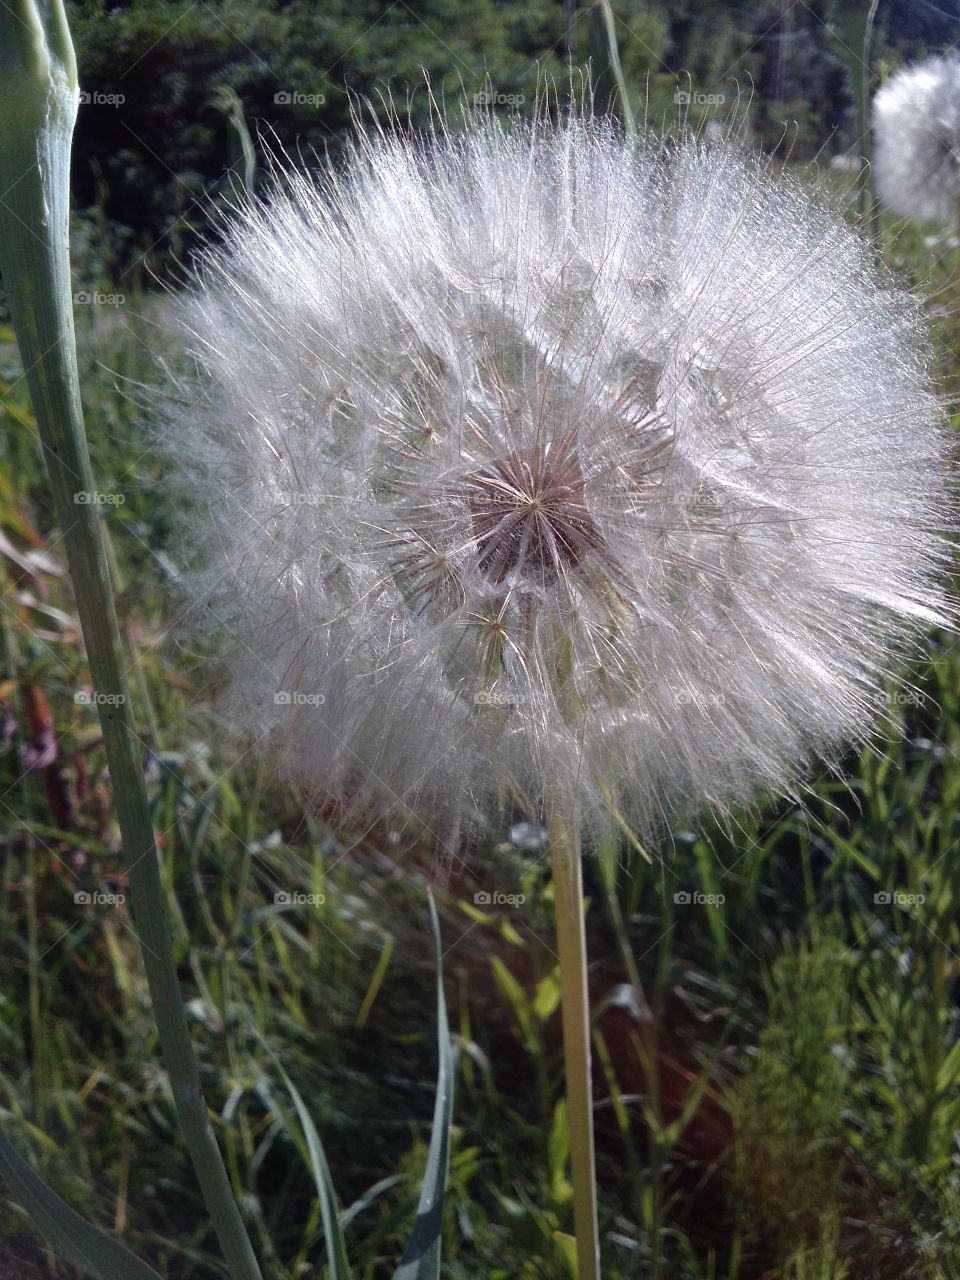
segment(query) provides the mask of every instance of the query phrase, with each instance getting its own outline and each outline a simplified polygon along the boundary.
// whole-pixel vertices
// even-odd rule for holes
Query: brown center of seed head
[[[580,566],[590,553],[603,548],[603,537],[586,504],[585,479],[575,450],[556,441],[517,451],[485,464],[466,479],[462,488],[470,511],[481,571],[497,584],[513,573],[533,583],[548,585]]]

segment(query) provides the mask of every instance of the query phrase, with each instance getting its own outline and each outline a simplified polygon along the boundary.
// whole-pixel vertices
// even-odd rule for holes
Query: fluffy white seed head
[[[934,58],[896,72],[873,98],[874,153],[872,171],[878,196],[893,212],[921,222],[954,223],[958,219],[960,195],[960,57],[954,55]]]
[[[199,375],[171,437],[198,567],[189,588],[224,645],[230,711],[318,793],[352,805],[416,808],[428,818],[489,804],[497,791],[541,802],[545,784],[576,786],[587,820],[613,806],[646,827],[677,808],[726,807],[764,790],[796,790],[816,753],[829,757],[869,734],[893,655],[918,628],[941,620],[948,443],[912,306],[872,277],[863,248],[841,219],[726,147],[629,145],[600,123],[576,121],[503,130],[483,121],[455,137],[362,136],[348,164],[317,187],[300,177],[238,218],[181,310]]]

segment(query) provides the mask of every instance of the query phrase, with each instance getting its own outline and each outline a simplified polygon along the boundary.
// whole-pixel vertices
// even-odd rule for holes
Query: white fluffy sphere
[[[927,378],[927,356],[914,307],[875,278],[856,234],[791,181],[726,147],[630,145],[602,124],[574,119],[558,126],[476,124],[458,137],[361,136],[348,164],[314,184],[298,176],[237,218],[181,310],[199,376],[170,435],[196,567],[188,586],[224,646],[231,713],[318,793],[381,811],[407,805],[428,817],[487,803],[505,786],[539,804],[545,784],[577,787],[586,821],[613,805],[647,828],[677,808],[726,807],[764,790],[796,790],[816,753],[830,758],[871,732],[892,658],[917,628],[942,621],[949,436]]]
[[[874,150],[872,168],[877,193],[883,203],[895,213],[921,222],[956,223],[960,207],[960,55],[933,58],[895,73],[876,94],[873,101]]]

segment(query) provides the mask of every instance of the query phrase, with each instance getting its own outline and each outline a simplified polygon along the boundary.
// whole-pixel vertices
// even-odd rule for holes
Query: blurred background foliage
[[[534,110],[540,76],[564,78],[570,66],[583,70],[595,50],[591,5],[572,0],[272,0],[76,0],[69,6],[86,102],[79,119],[73,178],[76,201],[89,221],[91,251],[106,274],[140,281],[146,273],[167,274],[170,256],[179,259],[209,222],[210,205],[227,187],[234,148],[228,117],[217,98],[225,87],[236,93],[254,138],[305,160],[340,151],[356,102],[368,102],[382,118],[389,95],[421,125],[429,119],[424,71],[437,97],[450,101],[489,91],[498,110]],[[787,147],[798,160],[842,152],[858,139],[854,97],[866,6],[829,0],[714,0],[613,0],[622,61],[639,112],[655,124],[678,120],[677,92],[692,95],[685,112],[695,125],[723,103],[743,102],[748,127],[767,148]],[[956,0],[883,0],[875,28],[874,55],[877,70],[957,39],[960,10]]]
[[[568,1280],[569,1208],[550,880],[534,834],[499,822],[459,859],[441,858],[431,833],[388,825],[348,832],[317,814],[218,718],[208,668],[177,631],[178,552],[161,467],[149,451],[150,387],[169,348],[164,295],[230,193],[239,140],[229,115],[241,107],[264,173],[264,143],[312,166],[324,152],[335,162],[349,128],[352,95],[382,113],[387,91],[422,123],[428,119],[421,67],[448,104],[490,92],[496,110],[533,109],[539,76],[587,65],[591,12],[552,0],[100,3],[70,4],[85,94],[76,140],[74,249],[81,376],[98,488],[123,500],[104,507],[178,955],[208,1102],[268,1280],[318,1280],[328,1274],[305,1137],[272,1055],[276,1053],[316,1119],[330,1158],[359,1278],[389,1277],[416,1203],[436,1069],[426,883],[439,883],[449,1007],[458,1051],[458,1097],[444,1274],[454,1280]],[[628,838],[591,851],[586,864],[605,1274],[613,1280],[953,1280],[960,1275],[960,875],[960,647],[941,635],[887,707],[903,733],[846,762],[845,778],[818,777],[805,806],[775,804],[642,851]],[[0,1125],[58,1192],[176,1280],[222,1276],[174,1118],[126,905],[77,904],[75,894],[125,890],[96,715],[38,442],[12,335],[0,318],[0,1011]],[[831,3],[615,2],[621,56],[636,108],[654,124],[706,126],[735,109],[750,141],[831,182],[854,216],[858,164],[828,163],[860,150],[854,103],[865,8]],[[927,298],[942,385],[952,390],[960,364],[956,240],[883,219],[882,252],[900,276]],[[874,48],[875,74],[960,39],[960,3],[880,0]],[[0,1198],[0,1277],[27,1280],[67,1274],[40,1245],[20,1210]],[[277,893],[323,895],[318,908],[276,901]],[[497,892],[526,899],[514,907],[477,899]]]

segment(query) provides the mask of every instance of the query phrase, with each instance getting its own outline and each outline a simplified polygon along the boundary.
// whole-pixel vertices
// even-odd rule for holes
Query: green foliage
[[[426,1164],[435,1075],[433,960],[421,915],[432,852],[389,826],[351,833],[321,819],[220,721],[199,660],[172,629],[179,555],[158,467],[144,432],[157,355],[165,349],[163,296],[141,292],[137,253],[159,269],[203,232],[209,211],[202,192],[223,199],[230,126],[214,95],[231,87],[252,129],[269,122],[287,147],[337,148],[349,121],[348,89],[364,96],[430,69],[437,94],[492,89],[532,100],[538,57],[561,69],[563,6],[444,0],[412,7],[231,3],[74,4],[84,89],[127,94],[125,107],[84,106],[76,168],[84,211],[74,227],[78,285],[124,293],[122,304],[77,306],[81,371],[97,486],[125,499],[102,514],[111,540],[176,948],[208,1104],[267,1279],[329,1277],[315,1159],[275,1059],[316,1124],[341,1200],[341,1222],[357,1277],[390,1275],[407,1241]],[[960,1129],[960,651],[944,636],[914,669],[916,697],[888,705],[904,735],[846,762],[845,780],[819,776],[805,806],[768,806],[697,834],[679,831],[647,860],[627,838],[587,864],[605,1275],[612,1279],[956,1280],[960,1217],[955,1135]],[[193,1280],[219,1275],[160,1061],[126,907],[76,908],[77,890],[125,891],[97,720],[74,696],[89,683],[32,420],[10,334],[0,326],[0,523],[4,593],[0,619],[0,943],[8,960],[0,1001],[0,1124],[53,1190],[163,1273]],[[456,1280],[569,1280],[570,1215],[550,894],[543,867],[494,832],[439,895],[459,1096],[443,1227],[444,1275]],[[768,89],[772,42],[747,50],[781,5],[615,4],[623,65],[640,117],[676,121],[677,69],[702,93],[729,93],[732,62],[763,86],[748,119],[771,146],[788,115],[804,121],[793,155],[818,149],[847,89],[824,7],[797,13],[782,99]],[[889,262],[929,298],[942,381],[952,392],[960,363],[956,248],[945,239],[883,222]],[[0,1273],[36,1280],[52,1274],[19,1210],[0,1207]],[[876,47],[892,64],[936,21],[924,7],[890,5]],[[478,872],[527,899],[510,914],[474,903]],[[285,88],[326,95],[323,105],[272,102]],[[316,907],[281,909],[279,891],[323,897]],[[573,29],[574,60],[587,58],[586,27]]]
[[[957,1023],[960,652],[945,639],[915,671],[916,697],[889,704],[905,735],[847,763],[849,782],[820,778],[806,808],[769,809],[697,835],[681,832],[648,863],[627,840],[588,864],[603,1225],[609,1277],[744,1277],[778,1265],[787,1275],[835,1277],[842,1262],[854,1277],[921,1274],[928,1255],[948,1278],[956,1238],[955,1132],[960,1128]],[[134,700],[148,749],[148,779],[203,1080],[234,1182],[271,1280],[324,1266],[322,1224],[309,1148],[272,1062],[275,1054],[316,1122],[341,1199],[348,1248],[361,1277],[400,1257],[411,1224],[425,1161],[437,1051],[422,1015],[433,999],[421,903],[430,854],[390,830],[344,833],[321,822],[217,721],[197,660],[169,633],[178,559],[160,473],[143,434],[155,357],[165,348],[163,298],[131,294],[121,306],[78,305],[81,371],[98,486],[126,500],[102,514],[114,547],[126,643],[137,661]],[[9,337],[0,330],[0,527],[23,564],[5,557],[3,698],[9,727],[0,756],[0,917],[9,967],[0,1002],[0,1121],[51,1187],[86,1217],[111,1229],[160,1271],[195,1279],[213,1275],[213,1242],[197,1215],[191,1174],[176,1131],[125,909],[76,910],[76,889],[124,890],[96,719],[73,699],[88,679],[55,537],[40,452]],[[474,879],[460,873],[441,897],[452,1022],[460,1043],[457,1122],[444,1231],[446,1275],[568,1280],[569,1191],[562,1173],[561,1063],[549,888],[542,865],[492,836],[473,864],[489,883],[527,895],[512,914],[474,904]],[[911,233],[889,243],[899,269],[949,299],[953,277],[948,252]],[[11,1210],[3,1226],[25,1280],[45,1274],[24,1221]],[[23,774],[21,751],[35,743],[40,696],[49,710],[57,759]],[[956,370],[956,324],[949,308],[937,322],[944,371]],[[321,907],[293,912],[275,908],[278,889],[324,895]],[[867,1224],[827,1246],[818,1234],[820,1219]]]
[[[209,231],[217,210],[236,187],[240,170],[232,115],[223,109],[225,93],[241,109],[253,138],[263,181],[265,151],[304,157],[340,153],[357,107],[385,120],[390,98],[421,127],[431,118],[427,86],[453,116],[483,93],[496,111],[532,112],[545,79],[556,80],[563,98],[571,65],[578,87],[592,60],[590,4],[575,3],[569,28],[561,0],[411,0],[391,5],[371,0],[206,0],[71,0],[70,13],[86,104],[81,107],[74,158],[75,201],[88,212],[105,275],[129,292],[157,275],[170,278]],[[625,77],[639,119],[672,128],[682,119],[698,127],[736,112],[763,146],[803,158],[852,146],[858,136],[851,70],[863,5],[830,0],[787,6],[776,0],[724,0],[705,9],[699,0],[614,0],[615,26]],[[960,4],[950,0],[940,6],[883,5],[874,40],[880,71],[916,53],[922,40],[952,43],[960,32]]]
[[[736,1135],[736,1192],[749,1236],[779,1243],[785,1254],[797,1247],[809,1246],[819,1231],[824,1207],[836,1204],[842,1192],[844,1116],[850,1096],[849,968],[842,945],[817,939],[810,943],[802,941],[776,959],[768,984],[766,1019],[745,1075],[731,1093],[730,1112]],[[812,1272],[797,1270],[797,1279]]]
[[[229,122],[217,104],[217,94],[229,88],[240,101],[251,129],[265,148],[309,155],[339,150],[358,102],[385,118],[390,93],[404,106],[412,86],[413,120],[424,125],[430,116],[426,79],[438,99],[467,97],[489,90],[497,102],[533,104],[539,71],[562,75],[563,67],[553,50],[562,37],[562,10],[550,0],[536,0],[521,7],[503,0],[418,0],[385,8],[376,0],[334,0],[321,6],[302,0],[223,0],[197,5],[185,0],[143,0],[135,4],[113,4],[103,0],[78,0],[70,8],[83,88],[91,98],[82,108],[76,138],[75,190],[78,203],[103,209],[118,241],[115,271],[124,273],[136,262],[135,280],[164,265],[168,256],[181,260],[203,229],[229,183]]]

